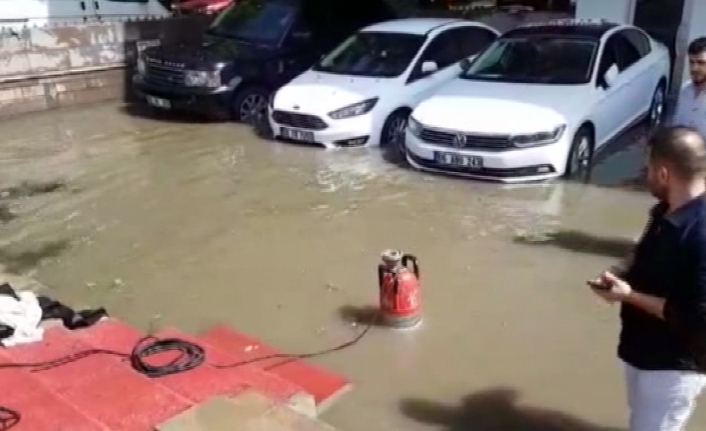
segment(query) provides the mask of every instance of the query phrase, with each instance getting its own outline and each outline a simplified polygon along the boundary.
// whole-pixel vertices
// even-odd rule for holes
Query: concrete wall
[[[38,28],[26,28],[21,31],[0,31],[0,116],[12,115],[99,101],[129,99],[131,76],[139,42],[160,39],[167,43],[172,41],[198,38],[212,18],[192,16],[160,20],[78,25]],[[524,23],[542,21],[567,15],[540,12],[513,14],[494,12],[475,18],[503,31]]]
[[[631,0],[578,0],[576,6],[576,17],[582,19],[605,19],[611,21],[622,23],[627,23],[632,22],[633,15],[632,11],[634,7]]]
[[[0,30],[0,116],[30,112],[82,103],[123,98],[129,94],[125,91],[129,87],[127,77],[137,57],[138,43],[162,39],[167,42],[192,39],[199,36],[209,21],[210,17],[180,17],[171,19],[35,28],[25,28],[21,31]]]

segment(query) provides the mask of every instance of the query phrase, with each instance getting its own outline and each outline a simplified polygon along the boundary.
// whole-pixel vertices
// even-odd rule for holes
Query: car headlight
[[[328,113],[329,117],[333,119],[343,119],[361,115],[365,114],[371,111],[374,107],[378,101],[378,97],[374,98],[371,98],[355,104],[350,105]]]
[[[143,57],[139,56],[137,60],[137,71],[140,76],[145,76],[147,72],[147,68],[146,63]]]
[[[512,136],[511,140],[513,145],[520,148],[534,146],[538,146],[550,144],[557,142],[562,136],[566,128],[565,124],[557,127],[550,131],[536,133],[532,134],[516,135]]]
[[[195,87],[206,87],[215,88],[221,86],[220,71],[185,71],[184,82],[186,86]]]
[[[422,124],[413,117],[410,115],[408,118],[407,128],[411,134],[418,137],[421,133],[423,129],[423,128]]]

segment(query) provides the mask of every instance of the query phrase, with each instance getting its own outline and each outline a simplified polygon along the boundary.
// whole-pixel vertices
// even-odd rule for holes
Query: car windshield
[[[409,66],[424,42],[425,36],[409,34],[386,32],[359,32],[349,38],[322,59],[314,66],[313,70],[336,74],[387,78],[401,75]]]
[[[481,80],[518,83],[558,84],[562,85],[583,84],[590,81],[592,68],[598,45],[595,41],[575,38],[559,38],[553,37],[501,38],[488,47],[472,64],[462,77],[471,80]]]
[[[296,17],[296,9],[290,4],[283,2],[255,0],[239,0],[220,14],[211,25],[208,32],[213,35],[233,38],[249,43],[265,45],[274,45],[278,44]]]

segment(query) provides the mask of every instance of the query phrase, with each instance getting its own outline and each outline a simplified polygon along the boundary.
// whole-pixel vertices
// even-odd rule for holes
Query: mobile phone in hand
[[[610,290],[611,288],[611,286],[606,284],[594,282],[595,281],[587,281],[587,284],[592,288],[600,290]]]

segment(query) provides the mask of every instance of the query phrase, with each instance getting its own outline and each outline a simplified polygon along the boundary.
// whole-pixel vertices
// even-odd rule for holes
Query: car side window
[[[618,61],[616,47],[616,43],[615,36],[611,36],[607,41],[604,46],[602,53],[600,62],[598,68],[597,77],[599,83],[602,76],[603,77],[610,67],[614,65],[618,65]]]
[[[651,51],[651,45],[647,35],[640,31],[635,29],[629,29],[622,32],[625,37],[639,52],[641,57],[647,56]]]
[[[432,61],[437,64],[438,69],[446,68],[459,61],[463,58],[452,34],[450,29],[437,35],[434,39],[429,42],[416,63],[413,70],[410,75],[408,83],[413,82],[423,77],[421,71],[421,67],[424,62]]]
[[[622,32],[612,36],[611,39],[615,39],[615,45],[618,58],[618,67],[621,72],[627,69],[639,61],[642,57],[637,47],[630,42]]]
[[[438,35],[434,40],[429,43],[421,57],[418,65],[426,61],[434,61],[437,65],[439,69],[445,68],[460,60],[462,58],[460,52],[459,54],[458,46],[455,42],[451,31],[447,31]]]
[[[493,32],[487,29],[480,27],[462,27],[450,31],[454,40],[458,45],[459,53],[461,56],[459,60],[476,55],[499,37]]]

